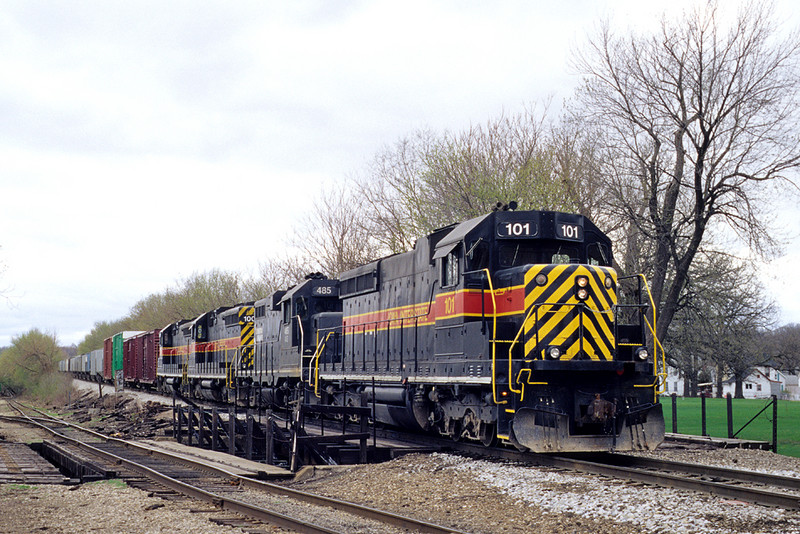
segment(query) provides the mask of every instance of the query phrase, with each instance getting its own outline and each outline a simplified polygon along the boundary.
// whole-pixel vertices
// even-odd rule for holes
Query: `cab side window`
[[[442,259],[442,272],[441,277],[442,283],[442,287],[452,286],[458,283],[459,268],[458,257],[457,253],[459,249],[455,249]]]
[[[475,271],[489,267],[489,256],[490,248],[488,243],[481,238],[480,237],[477,241],[470,243],[466,255],[468,266],[467,270]]]
[[[303,319],[307,318],[308,310],[308,305],[305,297],[299,297],[296,301],[296,315]]]

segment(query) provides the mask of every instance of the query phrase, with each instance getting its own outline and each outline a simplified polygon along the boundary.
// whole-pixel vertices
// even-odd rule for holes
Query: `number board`
[[[315,296],[327,297],[331,297],[338,296],[338,287],[334,286],[318,286],[312,289],[312,294]]]
[[[497,224],[497,236],[501,238],[532,238],[537,236],[538,230],[536,223],[533,221],[510,221],[506,222],[501,222]]]
[[[583,229],[581,225],[572,223],[566,223],[556,222],[556,234],[558,238],[576,241],[583,241]]]

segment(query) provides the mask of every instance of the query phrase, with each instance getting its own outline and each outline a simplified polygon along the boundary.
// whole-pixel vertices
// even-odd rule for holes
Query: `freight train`
[[[122,375],[125,382],[198,397],[254,405],[286,406],[292,399],[352,406],[366,393],[375,409],[374,419],[385,424],[490,444],[500,441],[537,452],[653,449],[664,439],[664,421],[658,397],[666,377],[662,351],[652,333],[655,321],[643,277],[620,278],[612,266],[611,240],[586,217],[565,212],[500,210],[434,231],[418,240],[411,251],[382,258],[340,274],[337,280],[314,274],[297,285],[260,300],[216,309],[147,333],[121,333],[106,342],[103,371],[91,367],[92,355],[83,355],[63,366],[73,373],[107,379]],[[621,301],[624,287],[633,298]]]

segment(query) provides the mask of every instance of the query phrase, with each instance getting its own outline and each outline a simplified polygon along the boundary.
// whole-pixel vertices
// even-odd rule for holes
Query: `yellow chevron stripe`
[[[546,273],[548,280],[548,284],[541,286],[535,285],[531,291],[525,298],[525,308],[528,309],[541,298],[542,294],[551,287],[555,280],[561,276],[566,268],[570,267],[570,265],[558,265]],[[535,266],[527,272],[525,276],[525,287],[532,283],[536,276],[544,271],[547,266]],[[572,286],[564,283],[558,292],[564,292],[570,289]],[[557,302],[558,295],[554,295],[555,302]]]
[[[593,315],[597,318],[599,323],[602,330],[602,339],[609,341],[614,339],[613,331],[611,329],[611,325],[613,322],[613,312],[610,311],[606,312],[607,311],[598,312],[592,311]],[[588,319],[585,323],[589,322]],[[601,333],[595,333],[599,335]],[[598,340],[601,338],[597,338]]]
[[[556,266],[548,265],[534,266],[525,273],[525,285],[529,292],[525,297],[526,314],[532,312],[523,327],[525,343],[524,348],[526,357],[543,357],[543,351],[545,347],[541,347],[539,354],[533,355],[537,342],[556,334],[548,343],[560,346],[566,350],[560,359],[564,360],[573,358],[580,352],[581,344],[579,334],[580,322],[578,301],[574,293],[576,276],[588,276],[590,297],[584,303],[583,330],[584,334],[583,347],[585,354],[594,360],[613,358],[614,337],[613,332],[613,308],[617,301],[616,293],[613,289],[607,289],[603,282],[607,276],[611,276],[616,285],[617,277],[615,270],[607,267],[565,264]],[[565,274],[569,273],[559,286],[547,299],[546,303],[541,302],[543,293],[553,290],[553,283]],[[560,332],[554,331],[567,314],[575,312],[575,315]],[[541,286],[535,285],[535,277],[542,272],[548,276],[548,284]],[[538,307],[531,312],[532,306]],[[597,326],[592,323],[593,319]]]
[[[588,332],[593,340],[595,340],[600,349],[603,358],[607,360],[611,359],[611,351],[606,342],[608,338],[600,336],[591,322],[584,320],[583,324],[584,330]],[[588,341],[584,341],[584,351],[594,360],[600,359],[598,355],[596,354],[593,346]]]
[[[590,300],[598,299],[593,309],[596,311],[600,311],[611,310],[616,301],[614,293],[606,289],[604,285],[598,285],[593,277],[589,275],[590,286],[592,298]]]
[[[550,344],[561,346],[568,342],[569,338],[574,335],[578,328],[580,319],[576,316],[557,334]],[[559,313],[547,323],[551,327],[546,329],[540,328],[540,338],[546,337],[563,318],[564,313]],[[525,354],[528,355],[535,349],[536,339],[533,337],[525,342]],[[538,357],[543,359],[543,352],[546,347],[542,347],[541,351]],[[562,355],[561,359],[569,359],[573,356],[566,357]]]
[[[241,334],[240,340],[242,345],[249,345],[247,346],[253,345],[254,341],[254,331],[252,327],[248,329],[243,328]]]

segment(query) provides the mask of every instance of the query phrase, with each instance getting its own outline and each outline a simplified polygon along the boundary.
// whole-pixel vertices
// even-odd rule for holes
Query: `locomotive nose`
[[[616,273],[612,268],[590,265],[568,264],[533,265],[525,275],[525,321],[524,325],[525,357],[531,359],[570,360],[574,358],[597,360],[612,360],[615,346],[613,309],[616,304]]]

